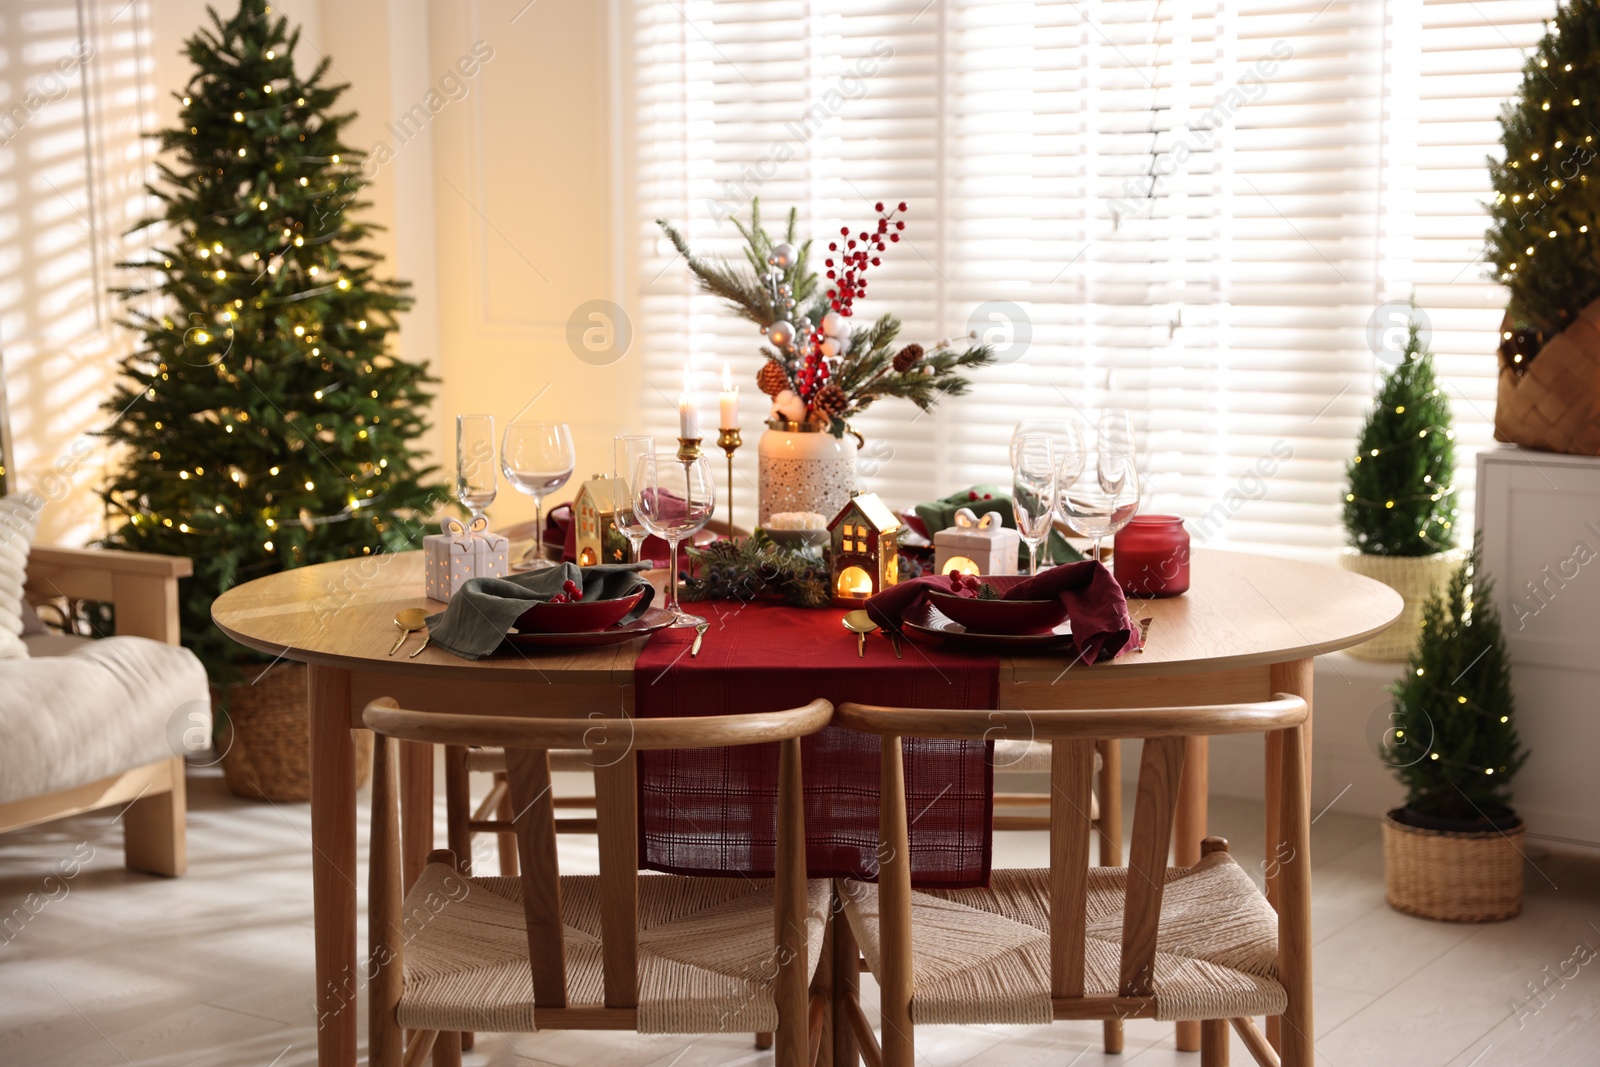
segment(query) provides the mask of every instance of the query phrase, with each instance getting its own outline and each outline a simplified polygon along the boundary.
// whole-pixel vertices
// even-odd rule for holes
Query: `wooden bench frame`
[[[173,878],[186,871],[186,796],[183,758],[174,755],[68,790],[0,804],[0,833],[106,807],[123,805],[126,867]],[[30,551],[25,590],[30,602],[60,597],[113,603],[116,634],[143,637],[179,645],[178,580],[192,574],[192,562],[185,558],[123,551],[34,546]]]

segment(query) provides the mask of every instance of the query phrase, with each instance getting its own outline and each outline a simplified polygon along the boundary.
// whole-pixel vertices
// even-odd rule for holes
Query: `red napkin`
[[[1139,648],[1122,589],[1102,562],[1089,560],[1058,565],[1028,578],[986,579],[1001,589],[1003,600],[1040,600],[1058,597],[1066,607],[1074,644],[1081,660],[1093,664],[1111,659],[1122,652]],[[878,624],[898,630],[905,615],[924,604],[926,590],[950,591],[949,576],[932,575],[901,582],[868,599],[865,608]]]

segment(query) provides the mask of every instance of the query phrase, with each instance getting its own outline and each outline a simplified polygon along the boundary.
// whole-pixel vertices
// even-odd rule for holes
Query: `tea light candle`
[[[692,389],[690,363],[685,362],[683,390],[679,403],[680,427],[680,438],[698,440],[701,436],[698,420],[698,413]]]
[[[1128,596],[1161,597],[1183,594],[1190,586],[1190,538],[1180,517],[1165,515],[1137,515],[1115,536],[1113,566],[1115,577]]]
[[[738,390],[732,383],[730,366],[725,360],[722,372],[723,385],[719,398],[720,430],[738,429]]]

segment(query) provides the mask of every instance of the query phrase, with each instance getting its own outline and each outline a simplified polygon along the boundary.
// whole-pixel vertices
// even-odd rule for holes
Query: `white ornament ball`
[[[772,415],[783,420],[798,422],[803,420],[806,412],[806,404],[798,395],[791,390],[786,389],[781,391],[773,397]]]
[[[824,336],[820,342],[819,346],[824,356],[831,358],[837,357],[840,353],[840,343],[835,337]]]
[[[789,270],[796,264],[797,258],[796,252],[793,246],[785,241],[773,246],[768,260],[770,264],[785,271]]]
[[[851,333],[851,324],[849,319],[834,311],[829,311],[823,317],[821,327],[822,332],[827,336],[843,340],[848,338]]]
[[[766,328],[766,334],[770,342],[780,348],[786,348],[792,344],[796,336],[795,327],[785,319],[773,323]]]

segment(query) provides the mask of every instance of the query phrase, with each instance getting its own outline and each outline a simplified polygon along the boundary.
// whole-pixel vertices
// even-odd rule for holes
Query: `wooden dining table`
[[[390,695],[406,708],[432,712],[586,717],[631,715],[635,664],[643,639],[609,647],[539,652],[515,648],[472,662],[433,646],[410,658],[419,636],[397,655],[388,654],[398,635],[395,613],[414,606],[436,613],[443,605],[424,596],[422,553],[404,551],[290,569],[236,586],[213,602],[213,619],[226,634],[251,649],[309,664],[311,810],[318,1056],[320,1067],[354,1067],[357,1053],[357,999],[364,987],[357,954],[357,796],[355,730],[362,730],[362,710],[371,699]],[[1001,655],[998,704],[1002,709],[1119,708],[1259,701],[1281,692],[1313,700],[1313,656],[1349,647],[1383,630],[1401,613],[1401,597],[1384,584],[1331,567],[1255,554],[1199,549],[1192,556],[1192,589],[1181,597],[1130,601],[1131,617],[1150,620],[1145,650],[1089,667],[1065,652]],[[419,870],[433,844],[432,751],[408,742],[402,754],[402,846],[407,874]],[[1197,863],[1207,823],[1207,740],[1189,740],[1174,836],[1174,864]],[[1277,792],[1268,781],[1267,842],[1277,840]],[[1180,1024],[1179,1047],[1198,1048],[1198,1024],[1189,1032]],[[840,627],[840,656],[855,653],[855,637]]]

